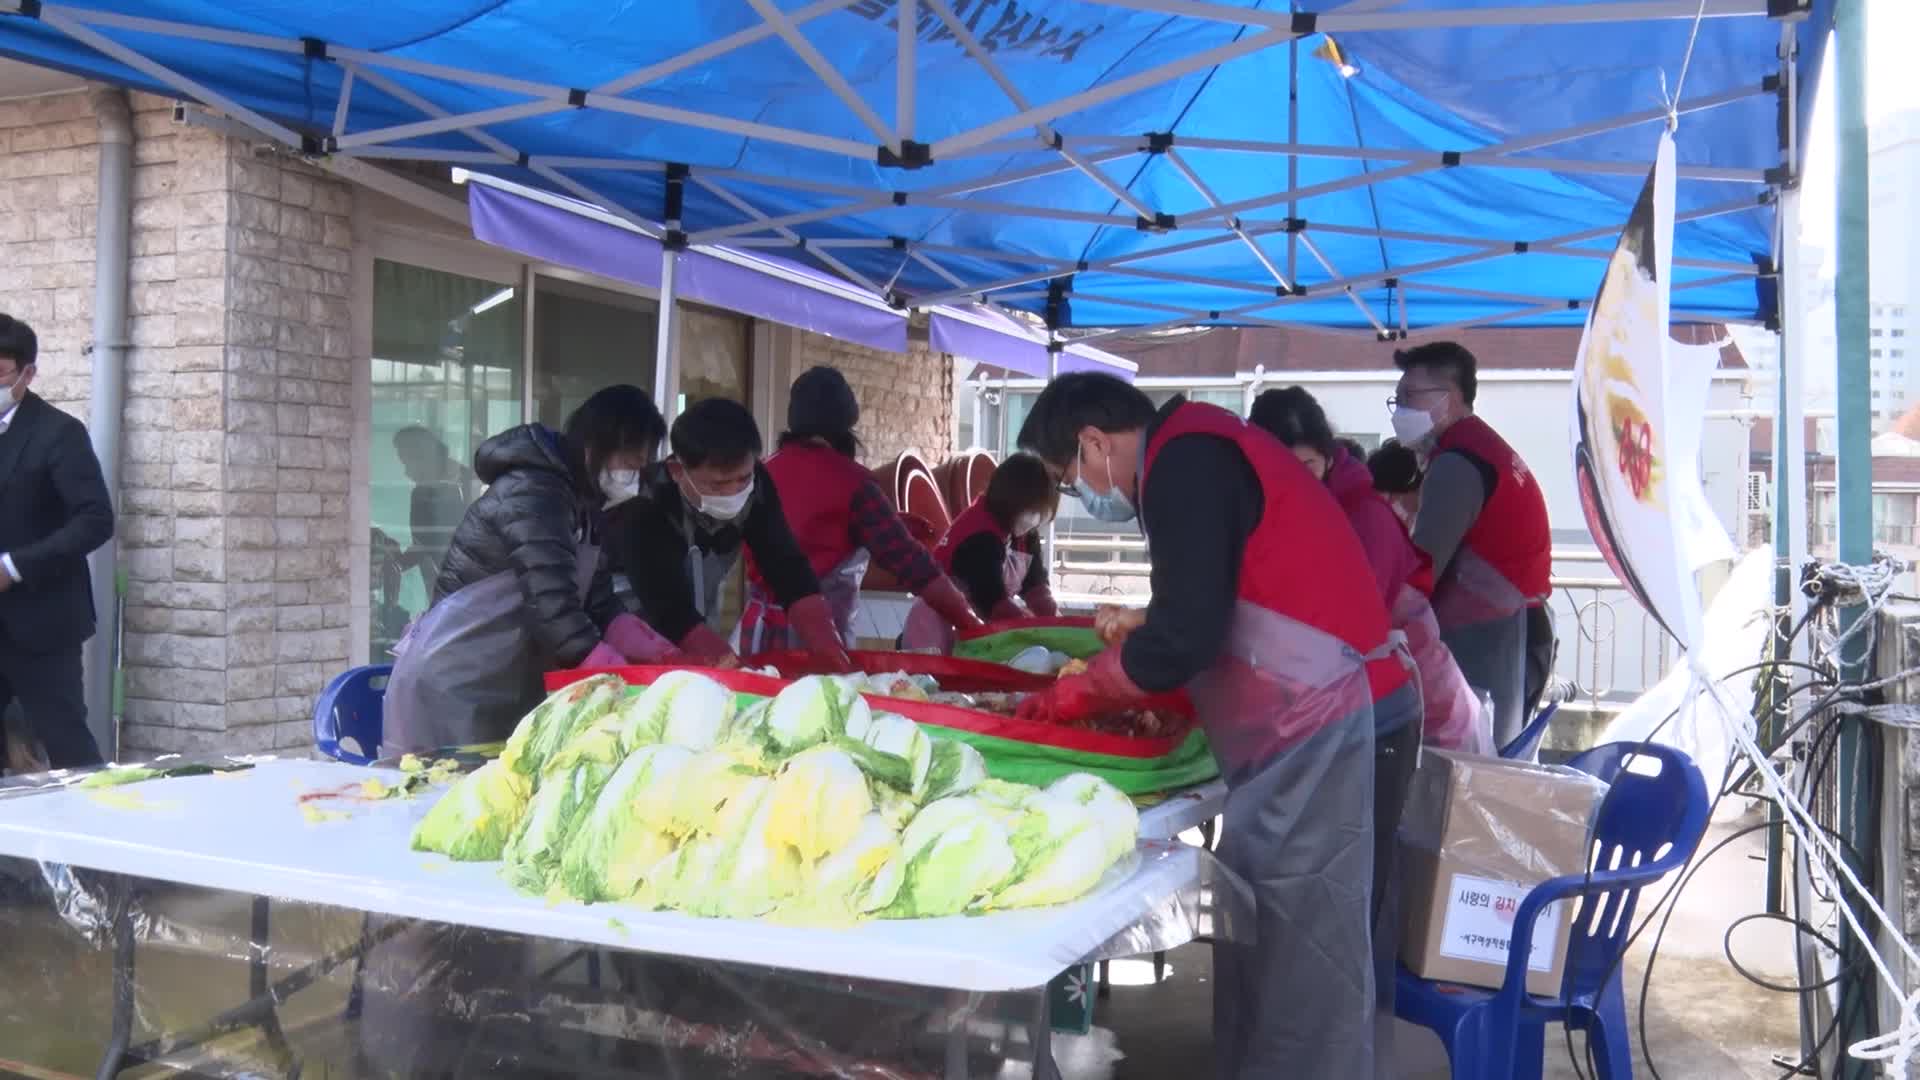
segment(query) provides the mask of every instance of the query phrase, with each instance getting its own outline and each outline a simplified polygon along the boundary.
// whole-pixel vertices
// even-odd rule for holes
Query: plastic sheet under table
[[[712,920],[616,905],[554,904],[516,892],[501,879],[497,864],[456,862],[409,849],[410,832],[438,794],[364,804],[320,803],[349,813],[346,820],[311,823],[301,813],[298,796],[375,776],[397,784],[401,774],[316,762],[275,760],[235,773],[165,779],[104,790],[63,789],[0,801],[0,854],[182,884],[643,952],[981,992],[1036,988],[1194,889],[1200,878],[1200,854],[1181,845],[1145,842],[1135,860],[1116,869],[1090,896],[1056,907],[937,919],[875,920],[844,928],[806,928],[759,921]]]

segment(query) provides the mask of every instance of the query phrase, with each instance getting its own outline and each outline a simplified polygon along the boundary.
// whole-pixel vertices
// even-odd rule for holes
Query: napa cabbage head
[[[1074,773],[1057,779],[1045,789],[1045,796],[1063,798],[1086,806],[1095,816],[1107,841],[1111,858],[1115,859],[1135,849],[1138,839],[1138,810],[1131,798],[1107,781],[1087,773]]]
[[[665,673],[622,708],[621,743],[629,751],[648,744],[665,743],[697,751],[710,749],[728,734],[738,708],[734,693],[712,678],[696,672],[682,670]]]
[[[556,691],[519,722],[499,757],[511,770],[528,777],[538,777],[550,758],[578,732],[615,708],[627,688],[618,676],[605,674],[588,677]]]
[[[869,776],[917,799],[926,794],[933,751],[932,741],[916,722],[897,714],[867,710],[849,717],[844,734],[832,739],[833,745],[847,752]]]
[[[723,747],[694,754],[676,774],[669,806],[668,832],[681,837],[709,830],[723,805],[757,775],[745,755],[728,748]]]
[[[1062,903],[1076,899],[1094,888],[1115,858],[1099,818],[1088,805],[1059,796],[1043,794],[1028,801],[1028,813],[1012,831],[1009,841],[1016,860],[1016,870],[994,896],[993,907],[1026,907]]]
[[[530,893],[544,893],[552,881],[573,828],[593,804],[606,780],[612,775],[613,767],[597,762],[583,762],[568,771],[546,775],[536,789],[525,816],[503,850],[506,878],[517,888]]]
[[[412,833],[411,845],[414,850],[438,852],[459,861],[497,861],[527,809],[532,790],[530,782],[498,760],[489,762],[456,783],[428,811]]]
[[[888,917],[934,917],[958,914],[986,900],[1016,869],[1007,829],[979,802],[964,796],[941,799],[923,808],[902,834],[903,880],[893,903],[881,913]]]
[[[847,844],[859,831],[863,817],[876,808],[867,779],[850,755],[833,747],[819,746],[791,757],[773,780],[771,840],[795,850],[802,861],[809,864]]]
[[[850,726],[864,727],[870,719],[870,708],[850,682],[829,676],[809,676],[796,681],[781,691],[763,715],[759,735],[771,751],[782,756],[795,754],[845,734]]]
[[[560,865],[559,883],[567,894],[582,901],[621,901],[634,896],[654,866],[674,851],[674,840],[660,824],[669,819],[676,778],[693,755],[678,747],[650,746],[633,753],[616,768],[566,842]]]
[[[783,910],[796,918],[837,923],[851,922],[890,905],[897,895],[904,876],[900,831],[878,812],[864,816],[859,830],[847,844],[823,859],[808,872],[799,893]]]
[[[930,764],[924,799],[934,800],[969,792],[988,778],[984,758],[973,746],[957,740],[936,737],[932,739]]]
[[[751,776],[729,796],[714,819],[711,831],[683,846],[655,869],[651,885],[642,895],[652,906],[668,906],[696,916],[750,918],[767,914],[802,888],[802,869],[797,852],[771,838],[771,827],[774,813],[773,780]]]

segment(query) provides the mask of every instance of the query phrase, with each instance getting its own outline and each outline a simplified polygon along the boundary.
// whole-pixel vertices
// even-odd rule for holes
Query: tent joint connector
[[[1174,132],[1168,131],[1166,132],[1149,132],[1146,136],[1146,151],[1150,154],[1162,154],[1172,149],[1175,141]]]
[[[1284,231],[1290,233],[1296,233],[1305,231],[1308,227],[1308,223],[1307,219],[1295,217],[1290,217],[1285,219],[1284,226]]]
[[[1067,343],[1056,338],[1048,341],[1046,345],[1046,349],[1049,354],[1058,354],[1064,351]]]
[[[1513,244],[1513,252],[1516,254],[1524,254],[1529,252],[1530,248],[1530,243],[1525,241],[1518,241]]]
[[[531,154],[525,151],[521,151],[516,158],[516,165],[521,168],[526,168],[530,165],[531,159]]]
[[[1569,299],[1567,302],[1567,309],[1571,311],[1576,311],[1580,310],[1582,302],[1578,299]]]
[[[321,38],[308,36],[301,38],[304,57],[311,60],[331,60],[327,43]]]
[[[1383,287],[1390,289],[1398,288],[1400,280],[1396,277],[1389,277],[1382,280]]]
[[[1136,229],[1142,232],[1163,233],[1171,231],[1177,228],[1175,215],[1164,212],[1157,212],[1151,220],[1141,215],[1136,217]]]
[[[1087,272],[1090,268],[1089,262],[1085,260],[1082,260],[1076,263],[1076,272]]]
[[[1443,167],[1451,168],[1459,166],[1462,162],[1462,154],[1458,151],[1446,151],[1442,153],[1442,163]]]
[[[909,242],[907,238],[903,236],[890,236],[888,238],[893,250],[900,251],[904,251],[908,250]]]
[[[17,0],[17,10],[10,13],[31,19],[37,20],[41,17],[42,7],[41,0]]]
[[[890,147],[883,145],[877,148],[877,162],[880,167],[910,170],[922,168],[933,164],[931,144],[909,139],[901,140],[901,150],[897,153]],[[1060,137],[1056,134],[1056,150],[1061,143]]]
[[[894,191],[891,196],[893,205],[898,207],[908,205],[909,194],[904,191]]]
[[[1762,93],[1777,94],[1783,92],[1784,82],[1778,74],[1770,74],[1762,78],[1761,87]]]
[[[1307,36],[1316,32],[1317,24],[1317,13],[1301,11],[1293,12],[1290,29],[1295,36]]]
[[[302,134],[300,152],[307,157],[317,158],[333,156],[338,150],[337,138],[331,135],[323,135]]]
[[[1218,321],[1221,317],[1221,312],[1217,310],[1211,310],[1208,314],[1209,321]]]
[[[1811,0],[1767,0],[1767,17],[1773,19],[1797,20],[1809,16],[1811,9]]]
[[[685,231],[678,229],[668,229],[663,232],[660,241],[662,248],[669,251],[684,251],[691,245],[689,236]]]
[[[907,310],[909,306],[909,300],[907,296],[897,290],[890,290],[886,297],[888,305],[897,310]]]
[[[1295,282],[1291,287],[1291,294],[1295,296],[1306,296],[1308,292],[1307,286]]]
[[[1793,178],[1787,166],[1779,165],[1764,170],[1763,179],[1769,185],[1776,188],[1783,187],[1789,184]]]
[[[581,88],[573,88],[568,90],[568,104],[574,108],[586,108],[588,104],[588,90]]]
[[[1379,342],[1390,342],[1396,340],[1399,336],[1397,331],[1392,330],[1379,330],[1376,335]]]

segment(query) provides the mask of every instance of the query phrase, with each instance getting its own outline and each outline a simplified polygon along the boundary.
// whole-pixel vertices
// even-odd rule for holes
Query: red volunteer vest
[[[1005,547],[1025,552],[1026,546],[1021,538],[1012,538],[1008,530],[999,523],[987,509],[984,496],[974,500],[953,522],[932,551],[932,555],[944,573],[953,574],[953,554],[964,542],[981,533],[992,535]]]
[[[1360,542],[1332,493],[1279,440],[1219,406],[1189,402],[1176,409],[1156,430],[1145,452],[1141,491],[1159,451],[1173,438],[1195,434],[1213,435],[1233,443],[1253,468],[1263,496],[1262,516],[1247,539],[1238,578],[1239,599],[1325,633],[1364,656],[1386,645],[1391,628],[1389,615]],[[1396,657],[1387,656],[1368,663],[1368,679],[1376,702],[1406,684],[1409,676]]]
[[[851,506],[855,492],[872,477],[863,466],[828,447],[797,443],[780,450],[765,460],[764,465],[773,482],[789,527],[817,576],[824,578],[851,555],[855,548],[850,529]],[[749,583],[765,592],[765,583],[749,548],[745,557]]]
[[[1436,442],[1435,453],[1460,450],[1483,462],[1493,470],[1497,478],[1487,502],[1463,538],[1462,544],[1500,574],[1531,602],[1537,602],[1550,594],[1552,541],[1547,508],[1535,476],[1511,446],[1480,418],[1471,416],[1454,423]]]

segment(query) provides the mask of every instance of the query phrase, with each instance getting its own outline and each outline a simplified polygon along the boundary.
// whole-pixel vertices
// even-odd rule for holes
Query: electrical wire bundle
[[[1753,673],[1761,695],[1755,717],[1783,720],[1792,701],[1809,692],[1819,696],[1770,734],[1769,745],[1757,747],[1764,761],[1802,741],[1794,753],[1803,766],[1794,800],[1801,807],[1821,802],[1844,720],[1851,715],[1905,727],[1920,727],[1920,710],[1877,701],[1883,688],[1920,673],[1920,667],[1873,680],[1846,681],[1841,663],[1872,656],[1878,637],[1877,614],[1887,600],[1899,598],[1891,589],[1900,565],[1882,558],[1865,568],[1831,564],[1808,568],[1802,586],[1811,603],[1798,621],[1771,641],[1771,655],[1757,663],[1719,675],[1722,680]],[[1855,981],[1855,1007],[1870,1010],[1878,956],[1857,956],[1826,980],[1809,984],[1800,938],[1810,938],[1837,956],[1841,945],[1799,911],[1799,889],[1793,889],[1791,913],[1757,912],[1734,920],[1723,935],[1722,951],[1734,972],[1769,991],[1795,994],[1806,1017],[1810,996],[1848,980]],[[1762,783],[1759,794],[1748,790],[1764,766],[1737,752],[1731,756],[1708,815],[1710,821],[1724,799],[1734,795],[1765,799],[1781,812],[1722,837],[1712,847],[1696,851],[1624,943],[1611,978],[1639,938],[1658,920],[1642,977],[1636,1023],[1640,1053],[1653,1080],[1662,1078],[1647,1033],[1647,1000],[1662,940],[1684,890],[1712,858],[1739,840],[1766,829],[1798,830],[1787,818],[1787,808]],[[1740,927],[1759,921],[1780,921],[1794,927],[1797,984],[1779,984],[1750,972],[1733,953],[1732,937]],[[1825,874],[1807,874],[1822,902],[1843,905],[1843,895],[1819,893],[1819,879],[1853,878],[1867,890],[1876,889],[1880,840],[1876,819],[1866,852],[1858,851],[1828,823],[1807,820],[1827,841],[1843,846],[1845,860],[1860,870],[1857,877],[1823,853],[1796,842],[1795,877],[1818,856]],[[1816,1073],[1820,1056],[1842,1026],[1871,1017],[1835,1014],[1800,1060],[1785,1067],[1780,1080]],[[1912,1002],[1897,1032],[1872,1040],[1877,1056],[1887,1051],[1904,1054],[1915,1036]],[[1567,1055],[1577,1077],[1600,1076],[1589,1033],[1584,1055],[1577,1054],[1570,1026],[1565,1031]],[[1649,744],[1700,696],[1697,684],[1639,745]],[[1825,629],[1840,605],[1865,603],[1865,610],[1838,634]],[[1788,659],[1794,642],[1813,627],[1815,663]],[[1882,757],[1873,754],[1868,799],[1877,807],[1883,783]],[[1784,612],[1773,615],[1784,626]]]

